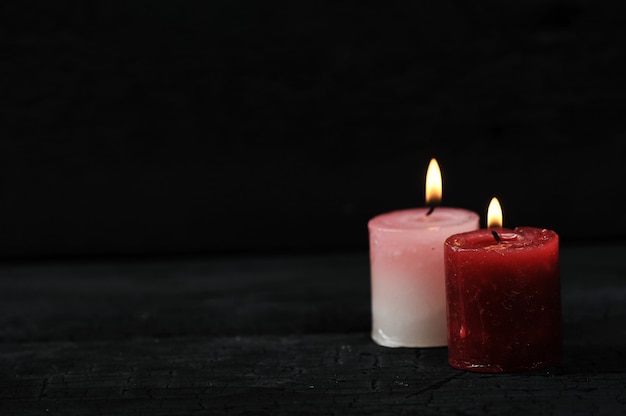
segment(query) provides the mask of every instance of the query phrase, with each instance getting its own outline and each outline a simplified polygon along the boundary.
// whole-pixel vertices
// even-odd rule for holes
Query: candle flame
[[[425,194],[426,198],[426,204],[432,206],[437,205],[441,202],[442,196],[442,177],[440,169],[438,164],[435,158],[431,158],[427,171],[426,178],[426,190]]]
[[[490,202],[487,213],[487,228],[502,227],[503,225],[503,217],[501,205],[496,197],[493,197]]]

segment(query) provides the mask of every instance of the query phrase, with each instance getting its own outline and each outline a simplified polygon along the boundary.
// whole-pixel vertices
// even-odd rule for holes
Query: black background
[[[626,212],[623,207],[625,179],[626,3],[614,1],[526,1],[344,2],[322,3],[236,1],[0,1],[0,415],[72,415],[307,414],[470,414],[577,415],[625,413],[626,289]],[[506,227],[525,225],[554,229],[562,239],[563,365],[527,373],[489,374],[460,371],[448,365],[446,348],[384,348],[372,342],[367,223],[375,214],[424,205],[425,170],[431,157],[437,158],[443,173],[443,205],[474,209],[484,219],[491,196],[501,199]]]
[[[167,2],[161,1],[89,3],[58,1],[54,2],[3,2],[0,8],[1,79],[0,168],[0,252],[3,257],[353,250],[367,250],[367,220],[381,212],[424,205],[424,177],[429,159],[436,156],[443,172],[443,205],[473,209],[484,218],[490,197],[497,196],[503,205],[505,226],[527,225],[555,229],[564,244],[626,238],[626,211],[622,208],[626,127],[623,122],[626,92],[625,6],[620,2],[569,1],[483,2],[337,2],[330,6],[294,2]]]

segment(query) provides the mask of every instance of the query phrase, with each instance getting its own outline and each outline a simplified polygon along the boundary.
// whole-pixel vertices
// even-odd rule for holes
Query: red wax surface
[[[448,340],[448,360],[451,366],[464,370],[482,372],[513,372],[531,370],[558,365],[562,357],[562,328],[559,255],[559,237],[554,231],[530,227],[518,227],[513,230],[500,228],[484,229],[452,235],[444,242],[444,255],[446,287],[446,305]],[[492,231],[496,231],[502,242],[496,240]]]

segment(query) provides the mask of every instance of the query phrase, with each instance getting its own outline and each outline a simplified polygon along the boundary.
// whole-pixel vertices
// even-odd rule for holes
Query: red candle
[[[560,289],[559,238],[555,231],[532,227],[502,228],[502,216],[499,202],[494,197],[489,209],[488,228],[456,234],[447,238],[444,244],[444,255],[446,286],[446,306],[449,364],[458,369],[480,372],[515,372],[543,368],[560,364],[562,356],[562,322]]]

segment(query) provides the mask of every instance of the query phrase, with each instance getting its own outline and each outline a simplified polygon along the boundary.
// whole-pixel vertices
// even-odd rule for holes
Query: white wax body
[[[379,215],[368,222],[370,249],[372,311],[372,338],[379,345],[390,347],[434,347],[447,345],[447,333],[444,262],[444,241],[453,234],[479,229],[479,214],[465,209],[438,207],[428,216],[428,208],[420,208],[395,211]]]

